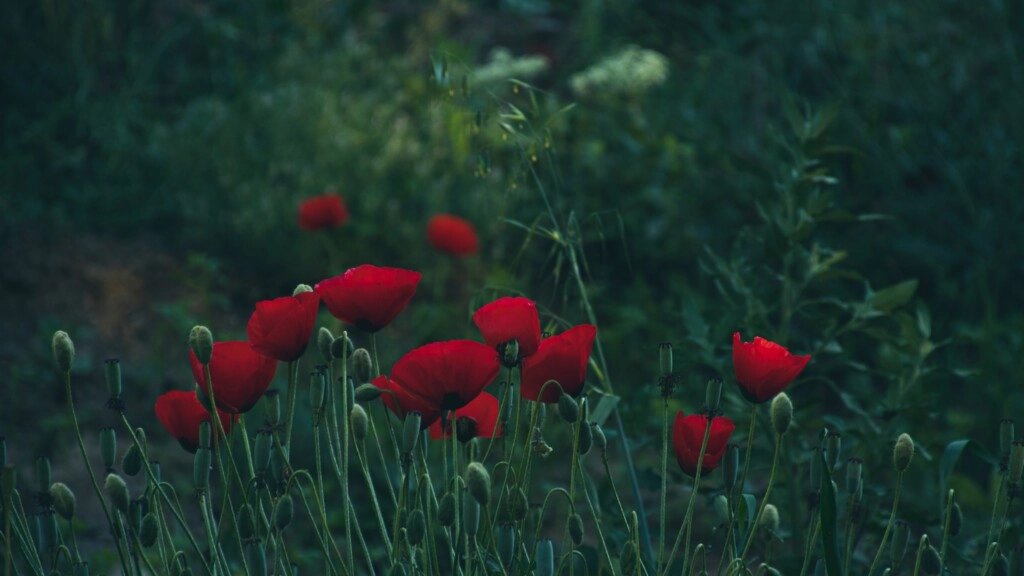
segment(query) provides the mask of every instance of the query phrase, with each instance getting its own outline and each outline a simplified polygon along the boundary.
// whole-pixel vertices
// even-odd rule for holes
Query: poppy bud
[[[780,520],[779,512],[776,506],[772,504],[765,504],[760,522],[760,528],[773,535],[777,533],[779,528]]]
[[[719,378],[715,377],[708,380],[706,388],[705,408],[709,414],[714,414],[718,409],[720,404],[723,381]]]
[[[496,529],[497,551],[499,560],[506,571],[510,570],[514,559],[516,548],[516,533],[511,523],[507,522],[501,522]]]
[[[199,362],[204,365],[209,364],[212,357],[213,349],[213,337],[211,332],[206,326],[198,325],[192,328],[189,335],[189,346]]]
[[[416,411],[410,411],[405,416],[401,438],[402,453],[405,460],[412,453],[416,446],[420,435],[422,418],[420,413]]]
[[[121,372],[119,359],[114,358],[105,359],[105,379],[109,397],[112,399],[118,399],[122,392],[123,388]]]
[[[107,471],[112,471],[116,460],[116,431],[111,427],[101,429],[99,438],[101,459],[103,465]]]
[[[334,339],[333,335],[327,327],[320,327],[317,333],[316,343],[319,351],[324,361],[330,363],[333,359],[331,349]]]
[[[466,477],[467,486],[469,492],[472,496],[480,505],[487,506],[490,498],[491,484],[490,476],[485,466],[478,462],[472,462],[467,466]]]
[[[350,367],[352,374],[357,382],[364,383],[369,382],[371,378],[372,362],[369,352],[364,348],[357,348],[353,353],[350,362]]]
[[[292,295],[293,297],[297,296],[302,293],[310,292],[314,291],[312,287],[306,284],[300,283],[295,288]]]
[[[553,544],[550,539],[542,539],[537,542],[535,552],[536,570],[535,572],[536,576],[553,576],[554,572],[554,555]]]
[[[713,499],[713,508],[716,513],[718,520],[720,524],[726,524],[730,521],[729,506],[728,498],[724,494],[720,494]]]
[[[738,477],[739,459],[739,447],[734,444],[727,444],[722,460],[723,480],[724,486],[726,493],[731,493]]]
[[[209,481],[212,459],[210,449],[206,447],[199,447],[195,453],[193,473],[193,487],[198,491],[203,491],[207,488]]]
[[[133,443],[127,449],[122,458],[122,471],[129,476],[135,477],[141,470],[143,465],[143,456],[137,445]],[[140,443],[142,440],[140,437]]]
[[[1016,484],[1020,482],[1024,468],[1024,442],[1018,441],[1014,441],[1011,446],[1008,469],[1010,483]]]
[[[199,427],[199,447],[206,448],[211,448],[211,422],[207,420],[205,421],[201,421]]]
[[[426,530],[424,512],[418,508],[413,510],[406,522],[407,540],[411,546],[418,546],[424,537]]]
[[[840,432],[831,431],[826,433],[825,440],[825,446],[823,447],[824,455],[830,471],[835,469],[838,463],[841,450],[842,436]]]
[[[915,447],[912,439],[908,433],[902,433],[898,438],[894,446],[893,453],[893,462],[895,469],[899,472],[903,472],[908,469],[914,455]]]
[[[261,539],[249,540],[245,545],[245,553],[248,566],[248,573],[252,576],[267,576],[268,572],[266,549]]]
[[[927,575],[936,575],[940,574],[942,568],[941,561],[938,551],[929,543],[921,556],[921,568],[923,573]]]
[[[256,434],[254,445],[254,473],[257,478],[263,478],[269,465],[273,446],[273,438],[271,433],[267,431],[261,431]]]
[[[148,508],[148,502],[144,497],[142,498],[134,499],[130,501],[127,515],[129,527],[132,534],[137,534],[141,531],[142,519],[144,514]]]
[[[909,525],[906,521],[898,520],[893,524],[893,537],[890,549],[892,565],[897,566],[902,562],[908,550],[910,539],[910,534]]]
[[[659,346],[659,367],[661,375],[667,375],[673,373],[673,345],[669,342],[662,342]]]
[[[347,337],[347,333],[344,331],[336,337],[333,342],[331,348],[331,353],[334,359],[342,359],[351,354],[353,349],[351,340]]]
[[[519,344],[517,339],[513,338],[505,343],[502,358],[504,366],[516,366],[519,362]]]
[[[277,427],[280,423],[281,409],[281,402],[278,389],[268,389],[264,394],[262,403],[265,422],[266,426],[273,428]]]
[[[589,425],[591,429],[594,444],[602,454],[602,457],[605,453],[607,448],[607,440],[602,428],[597,422],[590,422]]]
[[[49,489],[49,494],[52,500],[54,510],[64,519],[69,521],[75,516],[76,508],[76,497],[69,487],[65,483],[58,482],[52,484]]]
[[[573,513],[568,516],[567,523],[567,529],[574,545],[579,546],[582,544],[584,535],[584,525],[581,516],[575,513]]]
[[[510,505],[509,509],[512,519],[518,522],[524,520],[529,510],[529,504],[527,496],[525,492],[522,488],[517,488],[511,495]]]
[[[283,530],[289,525],[292,520],[294,512],[294,503],[292,498],[288,493],[279,498],[275,506],[273,513],[273,522],[276,529]]]
[[[72,341],[67,333],[63,331],[56,331],[52,340],[52,349],[55,362],[59,370],[64,373],[70,373],[75,354],[75,349]]]
[[[558,411],[560,416],[567,422],[572,423],[576,422],[579,417],[579,406],[575,400],[569,395],[562,393],[558,402]]]
[[[586,422],[582,422],[578,428],[578,437],[577,446],[579,457],[585,456],[589,452],[593,445],[593,437],[591,428]]]
[[[319,366],[311,372],[310,379],[310,399],[313,418],[316,423],[319,419],[320,415],[325,399],[326,380],[325,367]]]
[[[152,547],[156,542],[159,535],[159,525],[156,515],[151,512],[143,516],[141,528],[139,534],[139,540],[143,547],[148,548]]]
[[[382,390],[374,385],[369,383],[366,383],[359,386],[355,389],[355,400],[359,402],[368,402],[378,399],[382,393]]]
[[[111,473],[107,475],[104,484],[104,490],[115,509],[123,513],[127,513],[130,502],[130,497],[127,485],[123,479],[115,473]]]
[[[1015,422],[1011,419],[1002,419],[1000,423],[999,437],[1000,457],[1001,464],[1005,466],[1008,460],[1012,444],[1015,439]]]
[[[785,392],[781,392],[771,401],[770,411],[771,421],[773,428],[778,436],[784,435],[788,430],[792,422],[793,410],[793,404],[788,396]]]
[[[455,495],[449,491],[444,494],[438,505],[438,510],[437,514],[438,522],[441,526],[448,527],[452,526],[454,524],[455,512]]]
[[[358,441],[362,441],[366,438],[368,431],[368,415],[361,405],[357,404],[352,407],[350,415],[351,424],[354,438]]]
[[[45,457],[41,457],[36,460],[36,474],[38,490],[40,492],[47,492],[52,482],[52,478],[51,467],[49,459]]]
[[[248,540],[256,536],[256,530],[255,525],[254,512],[251,505],[244,505],[241,509],[238,515],[238,533],[242,540]]]
[[[846,489],[848,495],[854,496],[860,491],[862,478],[862,460],[858,458],[850,458],[847,462]]]

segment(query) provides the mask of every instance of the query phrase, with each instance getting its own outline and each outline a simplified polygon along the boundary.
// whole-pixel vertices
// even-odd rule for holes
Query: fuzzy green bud
[[[111,473],[106,476],[104,484],[104,489],[108,499],[115,509],[123,513],[127,513],[130,503],[130,499],[129,490],[126,483],[120,476],[115,473]]]
[[[54,511],[64,519],[69,521],[75,516],[76,510],[76,497],[69,487],[65,483],[58,482],[52,484],[49,489],[49,494],[52,500]]]
[[[554,553],[553,544],[550,539],[542,539],[537,542],[535,552],[536,570],[535,572],[536,576],[554,576]]]
[[[925,575],[939,575],[942,569],[942,563],[938,552],[930,543],[924,550],[921,556],[921,564],[920,564],[922,571]]]
[[[306,284],[300,283],[294,288],[292,296],[294,297],[300,294],[305,293],[312,292],[314,291],[312,287]]]
[[[331,350],[334,340],[334,336],[328,328],[321,326],[317,333],[316,343],[319,352],[325,362],[329,363],[334,359]]]
[[[422,509],[416,508],[410,515],[405,524],[407,540],[411,546],[418,546],[422,541],[426,533],[425,517]]]
[[[662,342],[659,346],[659,369],[661,374],[664,375],[672,374],[674,369],[673,362],[673,345],[669,342]]]
[[[341,359],[345,358],[352,353],[353,349],[351,340],[347,337],[347,333],[344,331],[335,338],[331,347],[332,358]]]
[[[44,457],[39,457],[36,461],[36,475],[38,491],[41,492],[46,492],[52,483],[52,475],[50,462],[48,458]]]
[[[485,466],[479,462],[472,462],[467,466],[466,475],[466,480],[468,489],[471,496],[482,506],[487,506],[490,498],[491,484],[490,476]]]
[[[123,391],[123,387],[121,371],[119,359],[115,358],[110,358],[105,361],[105,381],[110,399],[118,399]]]
[[[359,386],[355,389],[355,400],[359,402],[368,402],[373,401],[380,397],[383,392],[373,384],[367,383]]]
[[[863,461],[859,458],[850,458],[847,462],[846,487],[847,494],[851,496],[857,495],[861,490]]]
[[[244,549],[248,567],[248,573],[252,576],[267,576],[268,572],[267,556],[265,547],[261,539],[253,539],[246,543]]]
[[[209,364],[212,357],[213,349],[213,338],[212,333],[206,326],[198,325],[192,328],[189,335],[189,346],[199,362],[204,365]]]
[[[196,491],[204,491],[208,486],[210,475],[212,460],[211,449],[204,447],[199,447],[196,452],[194,457],[193,478],[193,486]]]
[[[890,550],[892,565],[897,566],[902,562],[908,550],[910,541],[910,532],[909,525],[906,521],[898,520],[893,525],[893,535]]]
[[[273,525],[279,530],[285,529],[292,521],[294,513],[294,503],[292,497],[288,494],[284,494],[277,502],[274,508],[273,515]]]
[[[1015,484],[1019,483],[1024,472],[1024,442],[1018,441],[1014,441],[1011,446],[1008,468],[1009,479],[1011,483]]]
[[[825,459],[830,471],[835,469],[839,461],[841,451],[842,437],[841,433],[833,431],[829,431],[825,436],[823,449]]]
[[[350,415],[350,419],[354,438],[358,441],[364,440],[367,436],[369,423],[367,414],[361,405],[356,404],[352,409]]]
[[[915,450],[914,443],[910,435],[906,433],[902,433],[898,438],[894,446],[893,453],[893,464],[897,472],[903,472],[907,470],[913,458]]]
[[[570,423],[575,423],[579,418],[579,404],[569,395],[562,393],[558,401],[558,412],[562,419]]]
[[[584,456],[588,454],[593,445],[593,439],[592,430],[585,421],[578,426],[578,438],[577,445],[578,453],[580,457]]]
[[[771,422],[776,435],[781,436],[785,434],[789,429],[792,422],[793,412],[793,404],[788,396],[785,392],[781,392],[771,401],[770,412]]]
[[[497,552],[499,560],[507,572],[510,569],[516,552],[516,532],[511,523],[507,522],[501,522],[496,528]]]
[[[281,416],[281,403],[279,391],[275,389],[269,389],[264,393],[262,401],[264,420],[266,427],[275,428],[280,424]]]
[[[143,547],[148,548],[152,547],[157,541],[159,534],[159,525],[158,520],[155,514],[151,512],[145,515],[142,520],[141,528],[139,532],[139,540]]]
[[[708,413],[712,414],[716,413],[720,405],[723,382],[721,379],[716,377],[708,380],[706,387],[705,407]]]
[[[739,447],[734,444],[727,444],[722,460],[723,480],[726,493],[731,493],[734,487],[738,477],[739,463]]]
[[[760,521],[760,528],[773,535],[777,533],[780,525],[780,517],[779,512],[776,506],[770,503],[765,505],[762,514]]]
[[[372,361],[370,354],[366,348],[357,348],[353,353],[350,362],[350,367],[351,373],[355,381],[361,384],[371,381]]]
[[[61,372],[66,373],[70,373],[74,359],[75,353],[75,349],[72,341],[67,333],[63,331],[56,331],[52,339],[52,350],[56,365]]]
[[[99,439],[101,459],[102,464],[107,471],[112,471],[116,462],[117,442],[116,433],[113,427],[101,428]]]
[[[403,424],[401,439],[401,449],[403,457],[403,461],[407,460],[409,456],[415,449],[420,435],[422,418],[420,413],[416,411],[411,411],[406,414]]]
[[[567,523],[567,529],[574,545],[578,547],[582,544],[584,535],[584,525],[580,514],[573,513],[568,516]]]
[[[448,527],[452,526],[454,524],[455,516],[455,495],[451,492],[446,492],[443,496],[438,505],[438,510],[437,514],[438,522],[441,526]]]

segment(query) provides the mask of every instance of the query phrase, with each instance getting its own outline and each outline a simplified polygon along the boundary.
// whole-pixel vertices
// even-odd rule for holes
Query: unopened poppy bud
[[[1024,468],[1024,442],[1018,441],[1014,441],[1011,446],[1008,469],[1010,483],[1015,484],[1020,482]]]
[[[238,516],[238,533],[242,540],[248,540],[252,538],[256,535],[254,512],[250,505],[244,505],[241,510]]]
[[[129,490],[126,483],[120,476],[115,473],[111,473],[107,475],[104,484],[104,489],[108,498],[115,509],[123,513],[127,513],[130,502]]]
[[[553,576],[554,572],[554,553],[553,544],[550,539],[542,539],[537,542],[535,552],[536,567],[535,576]]]
[[[490,476],[485,466],[479,462],[472,462],[467,466],[466,475],[466,481],[469,492],[478,503],[483,506],[487,506],[490,498],[491,484]]]
[[[118,399],[122,393],[123,387],[120,363],[117,358],[110,358],[105,361],[105,379],[109,397],[112,399]]]
[[[139,540],[143,547],[148,548],[152,547],[156,542],[159,535],[159,527],[158,520],[155,514],[151,512],[145,515],[142,520],[141,528],[139,532]]]
[[[423,539],[426,531],[425,518],[423,511],[418,508],[413,510],[406,522],[407,540],[411,546],[418,546]]]
[[[143,456],[137,445],[133,443],[128,448],[122,458],[122,470],[126,475],[134,477],[141,471],[143,464]]]
[[[401,442],[402,454],[407,456],[412,453],[416,446],[420,435],[422,418],[420,413],[416,411],[410,411],[405,416],[401,438]]]
[[[502,352],[502,358],[504,366],[515,366],[520,362],[519,351],[519,345],[518,340],[513,338],[504,344],[504,348]]]
[[[330,363],[333,359],[331,349],[334,339],[333,335],[327,327],[320,327],[317,333],[316,344],[319,351],[324,361]]]
[[[826,434],[823,450],[826,462],[830,471],[835,469],[839,461],[839,457],[841,452],[842,436],[839,432],[831,431]]]
[[[245,545],[244,550],[247,562],[247,574],[254,576],[267,576],[268,572],[267,557],[266,550],[262,540],[258,539],[249,540]]]
[[[580,457],[584,456],[588,454],[593,445],[593,437],[592,430],[585,421],[578,426],[578,434],[577,449]]]
[[[211,439],[212,433],[211,428],[211,424],[209,420],[200,421],[199,430],[199,447],[206,448],[211,448]]]
[[[723,480],[726,493],[731,493],[737,480],[739,464],[739,447],[734,444],[727,444],[722,460]]]
[[[726,524],[730,521],[729,506],[728,498],[723,493],[714,498],[712,504],[718,520],[720,524]]]
[[[347,337],[347,333],[344,331],[335,338],[331,347],[331,353],[333,358],[340,359],[346,358],[348,355],[352,354],[353,349],[351,340]]]
[[[292,520],[294,512],[294,503],[292,497],[288,494],[284,494],[278,501],[275,506],[273,513],[273,522],[276,529],[283,530],[289,525]]]
[[[310,399],[312,412],[314,421],[318,421],[322,410],[325,399],[326,382],[325,367],[318,366],[310,375]]]
[[[44,457],[39,457],[36,461],[36,475],[38,491],[41,492],[47,492],[52,482],[52,475],[50,462],[48,458]]]
[[[584,535],[584,525],[580,514],[573,513],[568,516],[567,523],[567,529],[574,545],[579,546],[582,544]]]
[[[196,491],[204,491],[208,486],[212,461],[211,450],[205,447],[199,447],[196,452],[194,457],[193,478],[193,486]]]
[[[254,445],[254,457],[253,459],[254,473],[257,478],[262,478],[265,474],[270,462],[273,446],[273,438],[271,433],[267,431],[261,431],[256,434]]]
[[[898,520],[893,525],[893,536],[890,548],[891,559],[893,567],[899,565],[903,560],[908,550],[910,539],[910,534],[909,525],[906,521]]]
[[[563,420],[570,423],[575,423],[579,417],[579,406],[574,398],[562,392],[558,402],[558,411]]]
[[[601,453],[603,457],[607,449],[607,439],[603,430],[599,424],[595,422],[590,422],[589,425],[590,426],[594,445]]]
[[[856,495],[860,491],[862,479],[862,469],[863,463],[860,458],[850,458],[847,462],[846,489],[848,495]]]
[[[938,552],[933,546],[929,544],[922,553],[920,565],[923,573],[927,575],[939,575],[942,569],[942,563]]]
[[[509,508],[512,519],[518,522],[524,520],[529,510],[529,504],[527,496],[525,492],[522,488],[518,488],[511,493],[510,507]]]
[[[513,561],[516,549],[516,533],[511,523],[507,522],[501,522],[496,529],[497,551],[499,560],[506,571],[510,569]]]
[[[52,340],[52,349],[55,362],[59,370],[64,373],[70,373],[75,354],[75,349],[72,341],[67,333],[63,331],[56,331]]]
[[[449,527],[454,524],[455,516],[455,497],[453,493],[449,491],[444,494],[438,505],[438,511],[437,516],[440,526]]]
[[[949,534],[953,537],[957,536],[961,531],[963,523],[963,515],[959,503],[954,502],[950,510],[949,527]]]
[[[129,504],[128,514],[127,514],[129,526],[132,533],[137,535],[141,530],[143,516],[148,509],[148,501],[143,497],[141,498],[133,499]]]
[[[279,391],[275,389],[269,389],[264,393],[262,403],[263,407],[264,421],[266,425],[271,428],[275,428],[280,424],[281,412],[281,403]]]
[[[192,328],[189,335],[189,346],[199,362],[204,365],[209,364],[211,360],[213,351],[213,337],[211,332],[206,326],[198,325]]]
[[[661,374],[664,375],[672,374],[674,369],[673,362],[673,345],[669,342],[663,342],[659,344],[659,369]]]
[[[62,518],[69,521],[75,516],[76,508],[76,497],[69,487],[65,483],[58,482],[52,484],[49,489],[49,494],[52,500],[54,509],[58,515]]]
[[[910,435],[906,433],[902,433],[898,438],[894,446],[893,453],[893,462],[895,469],[899,472],[903,472],[907,470],[914,456],[915,448],[913,441]]]
[[[768,533],[773,535],[777,533],[780,525],[780,517],[779,512],[776,506],[772,504],[765,504],[760,521],[760,527]]]
[[[355,390],[355,400],[359,402],[369,402],[375,400],[381,396],[382,390],[374,385],[369,383],[358,386]]]
[[[779,436],[784,435],[788,430],[792,422],[793,410],[793,404],[788,396],[785,392],[781,392],[771,401],[770,412],[771,422],[775,433]]]
[[[706,390],[705,406],[708,413],[712,414],[716,413],[720,405],[723,382],[721,379],[716,377],[708,380]]]
[[[361,405],[357,404],[352,408],[350,415],[351,424],[354,438],[358,441],[362,441],[366,438],[368,431],[368,415]]]
[[[620,550],[619,555],[619,563],[622,574],[629,575],[635,574],[637,567],[637,555],[636,548],[632,539],[627,539]]]
[[[107,471],[112,471],[116,461],[116,431],[111,427],[101,429],[99,438],[101,459],[103,465]]]
[[[1005,466],[1008,460],[1012,444],[1016,438],[1015,435],[1015,422],[1011,419],[1002,419],[1000,422],[999,436],[1000,458],[1001,465]]]

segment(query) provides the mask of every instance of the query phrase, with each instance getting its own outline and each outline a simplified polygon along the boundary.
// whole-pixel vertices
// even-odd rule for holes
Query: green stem
[[[809,535],[806,544],[805,552],[800,574],[799,576],[805,576],[810,566],[810,562],[813,555],[814,543],[816,542],[820,527],[818,514],[812,514],[811,521],[811,527],[808,533]]]
[[[671,567],[671,563],[685,535],[686,541],[684,552],[683,574],[685,573],[689,555],[689,547],[693,512],[700,486],[704,458],[712,427],[713,417],[707,417],[706,429],[698,457],[694,479],[693,488],[688,499],[687,509],[683,524],[680,529],[674,545],[668,557],[663,564],[664,570],[661,574],[666,576]]]
[[[765,508],[772,490],[780,454],[782,435],[778,435],[776,440],[772,466],[767,485],[764,497],[762,499],[742,552],[739,557],[741,564],[745,562],[745,558],[751,547],[756,531],[758,528]]]
[[[289,462],[292,446],[291,441],[295,408],[297,393],[297,383],[298,361],[289,361],[287,364],[288,377],[287,390],[287,397],[286,401],[287,405],[287,416],[284,445],[289,448]]]
[[[902,488],[903,472],[897,472],[896,489],[893,504],[888,522],[878,549],[866,576],[871,576],[878,565],[886,544],[894,522],[897,511]]]
[[[853,520],[853,516],[855,504],[855,494],[847,494],[846,528],[844,552],[844,567],[843,574],[850,574],[850,564],[852,556],[853,546],[853,539],[855,528]]]
[[[661,563],[664,559],[666,526],[667,473],[669,432],[668,403],[667,398],[663,398],[662,423],[661,485],[660,506],[660,521],[658,555],[658,564],[655,566],[656,572],[660,574],[662,568]]]
[[[940,549],[940,565],[942,568],[940,575],[944,570],[946,565],[945,561],[950,529],[952,512],[953,508],[955,492],[954,490],[950,489],[947,494],[947,499],[945,509],[945,517],[944,521],[942,541]]]

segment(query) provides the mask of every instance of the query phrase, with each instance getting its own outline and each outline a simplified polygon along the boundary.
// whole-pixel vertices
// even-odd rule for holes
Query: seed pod
[[[113,470],[116,461],[117,441],[115,430],[111,427],[101,429],[99,439],[101,457],[101,461],[105,469],[109,471]]]
[[[535,572],[536,576],[553,576],[554,572],[554,555],[553,544],[550,539],[542,539],[537,542],[535,552],[536,570]]]
[[[201,325],[197,325],[190,330],[189,339],[189,346],[199,362],[204,365],[209,364],[212,357],[213,349],[213,337],[211,331],[206,327]]]
[[[793,410],[793,403],[785,392],[780,392],[771,402],[770,410],[771,422],[776,435],[781,436],[787,432],[792,422]]]
[[[915,448],[912,438],[906,433],[902,433],[898,438],[894,446],[893,453],[893,462],[895,469],[899,472],[903,472],[907,470],[914,456]]]
[[[118,358],[110,358],[105,361],[105,380],[109,397],[116,400],[120,398],[123,388],[122,378],[120,364]]]
[[[333,335],[327,327],[320,327],[318,332],[316,341],[317,347],[324,361],[330,363],[333,359],[331,349],[334,339]]]
[[[263,407],[264,420],[267,427],[271,428],[275,428],[280,424],[281,414],[281,402],[278,389],[268,389],[264,394],[262,403]]]
[[[567,523],[567,529],[572,540],[575,546],[579,546],[582,544],[584,535],[584,526],[582,518],[577,513],[573,513],[568,516]]]
[[[72,341],[67,333],[63,331],[56,331],[52,340],[52,350],[56,365],[61,372],[66,373],[70,373],[75,354],[75,349]]]
[[[659,346],[659,370],[662,375],[667,375],[673,373],[673,348],[671,342],[662,342]]]
[[[570,396],[564,393],[559,397],[558,404],[558,411],[563,420],[570,423],[575,423],[579,417],[579,406],[575,400]]]
[[[122,513],[127,513],[130,502],[129,490],[126,483],[120,476],[115,473],[111,473],[107,475],[104,484],[104,490],[107,496],[114,508]]]
[[[716,377],[708,380],[706,387],[706,391],[705,406],[708,413],[712,414],[716,413],[720,405],[723,382],[721,379]]]
[[[411,411],[406,414],[403,424],[401,439],[401,446],[402,454],[406,456],[410,455],[416,447],[420,435],[422,418],[420,413],[416,411]]]
[[[424,537],[426,532],[425,517],[422,509],[416,508],[410,515],[405,524],[407,535],[407,539],[410,545],[415,547],[420,544]]]
[[[368,428],[369,424],[368,419],[368,415],[361,405],[356,404],[352,409],[350,415],[351,424],[354,438],[358,441],[361,441],[365,439],[368,433]]]
[[[66,520],[70,521],[75,516],[76,508],[76,497],[69,487],[65,483],[58,482],[52,484],[49,489],[49,493],[53,503],[53,507],[57,514]]]
[[[289,494],[285,494],[279,499],[274,508],[273,517],[274,526],[279,530],[283,530],[289,525],[292,520],[294,511],[294,503],[292,498]]]
[[[499,560],[506,570],[510,572],[514,558],[516,549],[516,533],[511,523],[507,522],[503,522],[498,525],[496,529],[497,551]]]
[[[208,487],[212,460],[211,450],[209,448],[199,447],[196,452],[194,457],[193,480],[193,487],[198,491],[203,491]]]
[[[122,458],[122,471],[127,475],[133,477],[137,475],[141,471],[143,464],[143,456],[137,445],[132,443],[125,452]]]
[[[152,547],[157,541],[159,534],[159,525],[156,515],[152,513],[148,513],[143,517],[139,537],[140,543],[146,548]]]
[[[439,524],[445,527],[449,527],[454,524],[455,514],[455,498],[454,494],[450,492],[446,492],[439,503],[437,516]]]
[[[480,505],[487,506],[490,498],[491,484],[490,476],[485,466],[478,462],[471,462],[467,467],[466,476],[466,480],[469,493]]]

